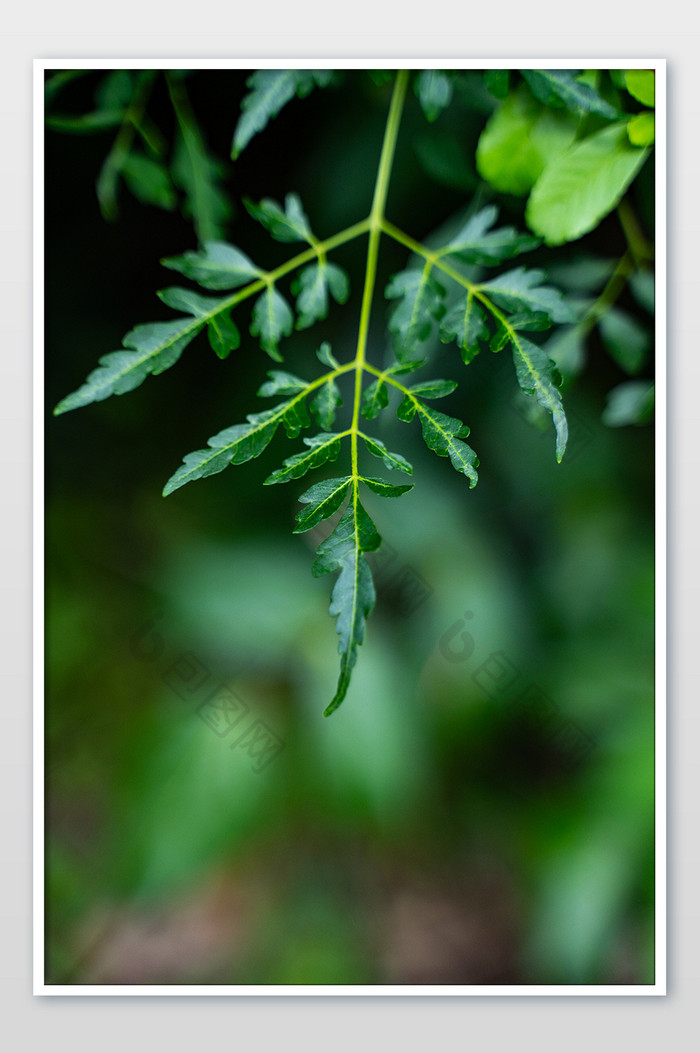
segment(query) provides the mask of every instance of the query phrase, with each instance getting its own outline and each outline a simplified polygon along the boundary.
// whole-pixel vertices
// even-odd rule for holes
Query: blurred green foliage
[[[327,613],[327,585],[308,574],[312,546],[290,532],[295,508],[288,487],[260,487],[260,479],[280,463],[282,439],[261,457],[162,500],[159,492],[181,455],[251,402],[265,365],[247,341],[223,363],[203,345],[171,371],[126,396],[47,423],[47,979],[49,983],[404,984],[652,983],[654,950],[653,435],[651,426],[607,428],[601,420],[610,388],[627,382],[626,355],[650,356],[618,326],[579,328],[574,369],[563,369],[571,432],[568,456],[557,466],[538,418],[527,417],[502,355],[478,355],[446,409],[470,419],[482,466],[476,490],[423,448],[419,435],[385,416],[380,437],[394,450],[396,429],[415,468],[415,489],[398,502],[368,504],[389,550],[373,557],[378,601],[348,702],[328,721],[321,714],[336,675],[335,632]],[[114,130],[90,138],[46,133],[47,405],[51,408],[152,302],[163,277],[157,260],[197,245],[185,216],[123,197],[118,223],[103,223],[93,185]],[[355,220],[369,205],[390,86],[348,71],[336,86],[288,103],[267,135],[255,136],[229,173],[229,193],[281,199],[292,189],[313,203],[320,236]],[[422,237],[445,222],[475,192],[490,197],[474,166],[477,143],[500,102],[473,72],[455,85],[455,104],[427,123],[416,100],[404,116],[390,196],[391,216]],[[226,157],[245,88],[245,71],[192,71],[186,80],[192,110],[213,156]],[[592,303],[629,247],[614,213],[581,241],[548,252],[548,266],[580,270],[573,287]],[[245,708],[244,719],[225,736],[204,722],[203,702],[224,685]],[[339,358],[352,353],[360,283],[353,283],[349,308],[333,307],[326,334]],[[628,196],[640,232],[653,241],[653,172],[646,166]],[[224,229],[267,265],[275,266],[274,249],[242,211]],[[280,747],[259,772],[252,747],[231,745],[258,720]],[[167,140],[178,135],[165,82],[154,80],[149,113]],[[102,76],[94,71],[64,84],[66,108],[86,113]],[[637,331],[649,332],[651,316],[626,284],[615,300]],[[443,377],[463,377],[459,353],[434,341],[431,351]],[[287,361],[310,362],[317,343],[298,332],[288,342]],[[363,267],[364,247],[350,244],[338,256],[352,274]],[[509,220],[524,230],[522,199],[497,198]],[[383,279],[405,263],[405,252],[389,244]],[[384,316],[370,335],[375,362],[382,359]],[[505,691],[493,677],[494,660],[515,677]],[[423,85],[434,107],[443,88]],[[580,275],[597,262],[592,287]]]

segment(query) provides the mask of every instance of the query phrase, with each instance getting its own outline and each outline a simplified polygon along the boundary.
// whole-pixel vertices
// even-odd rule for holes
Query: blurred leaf
[[[655,103],[655,71],[649,70],[638,69],[636,70],[626,70],[624,76],[627,89],[633,97],[646,106],[654,107]]]
[[[431,122],[435,121],[440,114],[451,102],[453,90],[451,80],[445,71],[424,69],[417,74],[414,83],[414,89],[427,120]]]
[[[630,425],[643,425],[649,422],[653,412],[655,388],[652,383],[640,380],[625,382],[614,388],[607,396],[607,403],[602,415],[602,422],[610,427],[620,427]]]
[[[542,172],[546,164],[572,144],[576,135],[577,123],[570,115],[554,112],[536,103],[527,92],[518,92],[507,97],[490,119],[480,137],[477,148],[476,161],[479,174],[500,192],[523,196],[528,193]]]
[[[648,156],[648,150],[631,146],[626,133],[626,124],[614,124],[574,144],[547,164],[534,186],[526,208],[526,220],[531,229],[543,237],[548,245],[559,245],[576,239],[593,229],[604,216],[614,208]]]
[[[326,87],[333,81],[333,70],[258,70],[246,81],[250,91],[241,104],[242,113],[236,126],[231,153],[234,161],[254,136],[265,129],[270,120],[296,95],[301,98],[306,96],[316,87]]]
[[[595,89],[578,78],[581,71],[573,70],[534,70],[522,69],[521,72],[536,98],[550,106],[563,106],[575,114],[583,115],[593,113],[612,120],[619,116],[619,112],[601,97]]]
[[[635,375],[643,368],[651,343],[651,336],[647,330],[630,315],[618,308],[609,308],[599,319],[598,326],[604,344],[615,361],[628,374]]]

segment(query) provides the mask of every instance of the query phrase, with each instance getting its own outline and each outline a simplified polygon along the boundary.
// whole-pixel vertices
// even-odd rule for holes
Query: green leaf
[[[232,147],[232,157],[236,159],[254,136],[263,130],[267,125],[295,95],[301,97],[308,95],[315,86],[324,87],[331,83],[333,76],[333,70],[258,70],[246,81],[250,92],[244,98],[241,105],[242,112],[235,130]]]
[[[311,469],[318,467],[329,461],[337,460],[340,450],[340,434],[334,433],[324,433],[311,437],[307,437],[302,440],[310,449],[300,452],[286,459],[283,463],[283,467],[275,470],[265,481],[265,485],[271,484],[284,483],[303,476]]]
[[[549,245],[558,245],[578,238],[594,228],[603,217],[615,207],[645,161],[649,151],[632,145],[628,140],[626,123],[608,127],[576,143],[548,164],[532,190],[526,209],[526,220],[531,229],[543,236]]]
[[[418,350],[431,334],[434,322],[439,320],[444,312],[443,298],[445,294],[445,290],[430,273],[430,263],[421,269],[411,269],[400,272],[393,276],[385,291],[386,298],[398,298],[400,302],[391,313],[388,324],[391,332],[395,334],[397,357],[402,361]]]
[[[252,217],[262,225],[274,239],[281,242],[290,243],[303,241],[313,245],[314,239],[309,224],[308,218],[304,212],[298,195],[291,193],[286,195],[284,211],[277,202],[269,198],[263,199],[258,206],[248,199],[244,200],[245,207]]]
[[[565,452],[568,436],[568,426],[560,395],[554,382],[560,378],[554,364],[542,348],[523,337],[511,336],[511,342],[517,379],[524,393],[535,398],[538,403],[551,413],[556,431],[556,459],[560,463]]]
[[[381,378],[377,378],[365,388],[362,394],[361,407],[361,413],[364,418],[368,420],[375,419],[383,409],[388,406],[388,393],[385,381]]]
[[[196,317],[203,317],[222,309],[228,298],[221,298],[204,296],[190,289],[178,287],[170,287],[163,290],[158,291],[157,295],[162,302],[173,309],[186,312]]]
[[[345,304],[349,294],[349,282],[346,272],[339,267],[326,261],[320,261],[303,268],[299,273],[292,285],[292,292],[297,297],[296,306],[298,315],[296,328],[300,330],[310,327],[317,321],[325,318],[328,313],[328,299],[329,293],[338,304]]]
[[[233,321],[229,312],[224,311],[219,313],[208,322],[207,333],[210,345],[220,359],[225,359],[231,352],[239,347],[241,339],[239,330]]]
[[[440,114],[451,102],[453,92],[451,80],[444,71],[426,69],[419,72],[414,82],[414,90],[427,120],[433,122]]]
[[[224,172],[222,165],[209,154],[198,127],[195,122],[181,115],[179,133],[177,137],[171,171],[173,182],[184,192],[186,199],[184,215],[193,220],[198,240],[202,244],[219,238],[227,221],[231,215],[231,206],[227,195],[221,184]]]
[[[630,288],[637,302],[651,314],[653,315],[655,311],[655,281],[654,272],[649,269],[643,269],[634,271],[629,281]]]
[[[543,312],[526,313],[513,315],[504,320],[497,319],[496,330],[490,341],[489,346],[494,353],[500,351],[510,340],[512,331],[542,331],[551,327],[551,318]]]
[[[478,478],[476,470],[479,462],[475,452],[462,440],[469,436],[469,428],[459,420],[434,410],[425,406],[414,397],[406,397],[397,409],[397,417],[409,423],[417,413],[421,424],[424,441],[429,448],[440,456],[448,456],[454,468],[468,478],[471,489],[476,485]]]
[[[625,70],[625,81],[626,87],[632,96],[644,105],[650,107],[654,107],[655,103],[655,70],[649,70],[637,69],[637,70]]]
[[[558,289],[541,284],[545,277],[541,270],[518,267],[480,285],[481,289],[499,306],[508,311],[523,313],[542,312],[548,315],[554,323],[572,322],[576,320],[575,314]]]
[[[440,330],[440,338],[443,343],[448,343],[455,339],[462,353],[465,364],[469,364],[479,352],[482,343],[488,339],[488,332],[484,310],[471,292],[467,292],[465,296],[449,310],[441,321]]]
[[[440,255],[451,255],[468,264],[493,265],[524,252],[529,251],[540,244],[540,239],[529,234],[521,234],[511,227],[490,230],[497,218],[499,212],[495,206],[487,206],[471,217],[447,246],[440,250]]]
[[[610,391],[607,397],[607,403],[602,415],[602,422],[609,427],[618,427],[630,425],[642,425],[648,423],[653,413],[655,389],[652,383],[640,380],[624,382]]]
[[[324,341],[317,350],[316,355],[320,362],[332,369],[336,369],[339,368],[339,364],[332,354],[330,345],[328,342]]]
[[[220,241],[206,241],[201,251],[189,251],[179,257],[166,258],[161,260],[162,265],[198,282],[202,287],[213,290],[233,289],[247,284],[261,277],[262,273],[252,262],[246,254],[236,247]]]
[[[640,372],[644,365],[647,353],[651,345],[651,336],[647,330],[630,315],[618,308],[610,308],[599,319],[598,326],[603,342],[611,356],[626,373],[634,375]]]
[[[490,69],[485,71],[483,79],[484,85],[489,93],[498,99],[505,99],[508,94],[509,87],[510,71],[507,69]]]
[[[413,474],[413,467],[402,455],[389,451],[382,441],[362,434],[362,438],[368,451],[375,456],[381,458],[385,466],[390,469],[394,469],[402,471],[407,474]]]
[[[356,492],[332,534],[319,547],[313,571],[316,576],[337,570],[341,571],[333,589],[329,613],[337,618],[336,629],[339,636],[338,648],[341,655],[341,667],[335,696],[324,712],[325,717],[331,715],[346,696],[357,655],[357,649],[364,639],[365,622],[374,605],[375,593],[370,569],[363,552],[377,550],[381,540],[372,521],[363,507]],[[352,478],[345,481],[350,487]]]
[[[327,430],[331,428],[335,420],[336,409],[342,405],[342,399],[337,384],[333,378],[329,378],[320,388],[310,404],[311,411],[317,419],[319,426]]]
[[[277,348],[280,340],[292,333],[294,318],[293,313],[288,303],[273,285],[268,285],[267,289],[254,303],[250,328],[251,335],[258,337],[261,347],[274,359],[278,361],[282,360]]]
[[[458,386],[456,381],[450,380],[437,379],[437,380],[424,381],[411,386],[408,390],[413,394],[423,399],[434,399],[446,397],[454,391]]]
[[[183,464],[165,485],[162,496],[167,496],[185,484],[223,471],[228,465],[237,465],[257,457],[267,448],[280,424],[284,425],[289,434],[298,434],[298,429],[308,423],[308,416],[304,422],[304,410],[300,395],[271,409],[247,416],[247,423],[231,426],[208,440],[209,449],[195,451],[186,455]]]
[[[520,196],[527,195],[547,164],[574,142],[578,123],[568,113],[552,111],[539,104],[525,90],[507,97],[489,120],[479,139],[476,154],[476,162],[478,173],[498,191]]]
[[[536,98],[550,106],[563,106],[572,112],[581,115],[593,113],[612,120],[619,116],[619,111],[603,99],[596,90],[589,85],[577,79],[581,72],[577,70],[523,70],[521,72]]]
[[[102,131],[119,126],[122,122],[124,114],[122,109],[114,109],[112,110],[99,110],[78,116],[58,115],[47,115],[46,120],[46,126],[50,129],[67,133],[86,134]]]
[[[297,525],[294,532],[299,533],[304,532],[333,515],[342,504],[352,483],[352,475],[338,478],[323,480],[315,484],[299,497],[299,501],[308,506],[300,511],[296,517]],[[327,570],[334,569],[328,566]]]
[[[648,112],[643,112],[630,119],[627,125],[627,131],[630,142],[634,145],[643,147],[650,146],[654,143],[655,137],[655,117],[654,113]]]
[[[384,497],[398,497],[413,489],[413,484],[407,484],[395,486],[377,478],[360,477],[362,482],[372,491]]]
[[[308,382],[288,372],[279,370],[274,370],[267,372],[268,380],[262,384],[257,393],[259,397],[272,397],[280,395],[284,396],[295,395],[305,390],[309,386]]]
[[[171,181],[168,169],[161,163],[142,154],[130,152],[121,166],[121,172],[128,188],[131,192],[141,203],[154,205],[169,211],[174,209],[177,203],[177,197]]]
[[[124,347],[136,349],[131,351],[120,350],[107,354],[100,359],[98,368],[90,373],[85,383],[77,390],[63,399],[53,411],[57,415],[105,399],[112,395],[119,395],[132,390],[141,384],[149,374],[158,375],[176,363],[184,349],[203,326],[204,322],[187,318],[181,318],[167,322],[150,323],[138,326],[125,335],[122,341]]]

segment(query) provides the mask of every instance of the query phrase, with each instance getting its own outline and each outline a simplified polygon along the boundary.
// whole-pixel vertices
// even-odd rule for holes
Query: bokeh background
[[[330,578],[312,579],[309,535],[292,535],[296,498],[309,482],[263,488],[262,479],[298,446],[279,435],[261,458],[161,498],[161,488],[186,453],[264,404],[255,395],[270,363],[251,338],[222,363],[200,335],[175,367],[128,394],[54,419],[50,411],[137,322],[168,318],[154,291],[181,282],[158,261],[197,246],[191,221],[179,212],[148,207],[122,191],[118,218],[104,221],[93,184],[114,137],[114,129],[85,137],[49,130],[46,137],[47,659],[47,982],[59,984],[648,984],[654,982],[653,427],[608,428],[600,421],[608,391],[626,377],[593,331],[586,341],[586,365],[564,391],[573,434],[568,455],[556,465],[553,430],[528,419],[506,354],[482,354],[465,370],[455,346],[431,345],[435,375],[459,379],[461,387],[439,407],[467,421],[482,465],[476,490],[424,447],[418,431],[385,412],[375,432],[415,466],[415,489],[397,502],[367,501],[387,546],[374,557],[378,596],[347,700],[330,720],[321,716],[337,678],[336,630],[328,612]],[[186,80],[192,106],[232,204],[225,234],[263,267],[274,267],[295,251],[269,241],[238,202],[299,192],[318,236],[325,237],[367,214],[391,87],[349,71],[336,87],[292,102],[235,163],[226,162],[245,84],[245,71],[195,71]],[[405,110],[389,197],[389,218],[421,240],[474,199],[491,200],[474,169],[474,146],[495,103],[474,73],[468,97],[429,126],[413,98]],[[351,273],[352,299],[319,325],[282,343],[287,367],[313,376],[314,350],[326,338],[341,361],[353,356],[366,245],[361,239],[333,255]],[[278,744],[264,766],[201,706],[225,688]],[[571,275],[582,254],[615,261],[626,247],[614,214],[582,242],[544,253],[552,277]],[[647,164],[629,196],[641,228],[653,240],[653,170]],[[65,110],[87,112],[101,75],[95,71],[64,88]],[[386,303],[377,295],[368,357],[378,364],[387,357]],[[157,79],[149,106],[167,141],[175,132],[165,84]],[[407,262],[403,249],[383,240],[377,290]],[[521,200],[499,197],[503,219],[523,226]],[[620,301],[642,327],[652,321],[626,291]]]

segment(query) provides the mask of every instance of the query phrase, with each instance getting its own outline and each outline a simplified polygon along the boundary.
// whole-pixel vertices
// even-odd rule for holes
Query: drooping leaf
[[[402,455],[389,451],[382,441],[365,435],[362,435],[363,439],[368,452],[381,459],[387,468],[399,470],[407,474],[413,474],[413,467]]]
[[[311,437],[305,437],[303,441],[310,448],[285,459],[282,467],[277,469],[265,480],[265,484],[271,484],[284,483],[303,476],[310,470],[338,458],[340,450],[340,435],[336,433],[324,433]]]
[[[406,397],[398,407],[396,416],[409,423],[417,413],[420,421],[424,440],[429,448],[440,456],[449,457],[454,468],[469,479],[470,489],[476,485],[478,478],[476,469],[479,462],[474,450],[463,441],[469,434],[469,428],[459,420],[425,406],[415,397]]]
[[[648,423],[653,413],[655,390],[653,383],[639,380],[625,382],[612,389],[607,396],[607,402],[601,418],[604,424],[610,427],[620,427],[630,425],[642,425]]]
[[[416,353],[431,334],[435,322],[441,318],[444,312],[443,298],[446,291],[430,273],[430,264],[420,269],[411,269],[400,272],[393,276],[384,293],[388,299],[398,298],[399,302],[392,312],[389,319],[389,328],[396,338],[395,344],[397,356],[401,362]]]
[[[337,619],[336,628],[339,638],[338,650],[341,655],[341,667],[335,696],[324,712],[327,717],[338,707],[346,696],[359,645],[363,642],[365,622],[374,605],[375,593],[370,568],[364,556],[364,552],[376,550],[382,541],[354,489],[351,500],[332,534],[320,545],[313,570],[315,576],[339,570],[340,574],[333,589],[329,613]],[[351,485],[353,479],[347,479],[347,487]]]
[[[186,201],[184,210],[186,217],[192,219],[200,244],[220,238],[231,215],[231,204],[222,184],[224,167],[214,158],[204,142],[202,134],[191,110],[180,79],[172,77],[169,83],[179,125],[171,171],[173,181],[184,192]]]
[[[250,329],[251,335],[258,337],[261,347],[274,359],[278,361],[283,360],[277,349],[280,340],[292,333],[294,318],[293,313],[287,301],[271,283],[255,302],[253,308]]]
[[[542,312],[548,315],[554,323],[574,322],[576,314],[557,289],[542,284],[545,276],[541,270],[518,267],[480,285],[480,289],[499,306],[508,311],[522,313]]]
[[[581,115],[592,113],[613,120],[619,116],[619,112],[602,97],[594,88],[578,79],[581,70],[532,70],[522,69],[521,72],[536,98],[550,106],[563,106],[572,112]]]
[[[524,393],[535,398],[538,403],[552,415],[556,433],[556,459],[560,463],[565,452],[568,436],[568,426],[560,395],[555,384],[560,378],[553,363],[543,349],[520,335],[512,335],[511,342],[517,379]]]
[[[550,328],[552,323],[549,315],[543,312],[529,312],[521,314],[515,314],[506,319],[497,319],[496,329],[489,343],[490,350],[497,353],[508,343],[512,331],[542,331]]]
[[[414,82],[414,90],[428,121],[433,122],[449,104],[452,98],[453,90],[450,78],[444,71],[424,69],[418,73]]]
[[[179,257],[166,258],[161,260],[162,265],[198,282],[202,287],[213,290],[233,289],[247,284],[261,277],[262,273],[253,263],[246,254],[236,247],[220,241],[206,241],[200,251],[189,251]]]
[[[232,157],[236,159],[255,134],[264,130],[268,123],[294,96],[303,97],[309,94],[315,86],[324,87],[331,83],[333,76],[333,70],[258,70],[246,81],[250,92],[244,98],[241,105],[242,112],[235,130],[232,148]]]
[[[310,327],[317,321],[325,318],[328,313],[329,293],[338,304],[345,304],[349,294],[349,282],[346,272],[339,267],[324,260],[309,265],[301,270],[292,284],[292,291],[296,298],[297,319],[296,328],[300,330]]]
[[[473,293],[470,291],[446,313],[440,324],[440,337],[443,343],[448,343],[455,339],[462,353],[465,364],[469,364],[478,353],[482,344],[488,340],[488,331],[485,312]]]
[[[644,105],[650,107],[654,107],[655,103],[655,70],[635,69],[637,70],[626,70],[624,77],[626,87],[632,96]]]
[[[194,451],[186,455],[183,464],[167,482],[162,495],[167,496],[185,484],[223,471],[228,465],[237,465],[257,457],[267,448],[279,426],[283,424],[289,435],[296,435],[300,429],[308,424],[308,416],[304,411],[303,396],[298,396],[270,409],[257,414],[248,414],[246,423],[233,425],[208,440],[208,449]]]
[[[626,312],[614,306],[603,313],[597,323],[603,343],[611,356],[628,375],[635,375],[640,372],[644,365],[647,353],[651,345],[651,335],[642,325]]]
[[[299,497],[299,501],[307,506],[298,513],[296,517],[297,525],[294,532],[299,533],[307,531],[323,520],[328,518],[334,514],[342,504],[352,483],[352,476],[346,476],[338,478],[327,479],[315,484]]]
[[[489,120],[479,139],[476,155],[476,162],[478,173],[498,191],[521,196],[528,194],[547,163],[573,143],[577,128],[577,121],[567,112],[548,109],[533,99],[527,91],[520,91],[507,97]]]
[[[594,228],[603,217],[615,207],[649,155],[648,149],[633,146],[629,141],[626,123],[617,123],[581,140],[556,157],[547,165],[533,188],[526,209],[526,220],[531,229],[544,238],[549,246],[575,240]]]
[[[274,239],[281,242],[290,243],[303,241],[312,244],[313,238],[308,219],[303,210],[300,198],[297,194],[291,193],[286,195],[284,209],[276,202],[270,198],[263,199],[258,205],[247,199],[243,201],[249,214],[263,226]]]
[[[98,368],[91,372],[82,386],[59,402],[54,411],[56,415],[130,391],[141,384],[149,374],[157,375],[176,363],[182,352],[204,325],[203,321],[190,318],[182,318],[167,322],[150,323],[138,326],[125,335],[122,341],[124,348],[135,349],[111,352],[100,359]]]
[[[468,220],[460,231],[439,254],[453,256],[468,264],[494,265],[540,245],[540,239],[529,234],[521,234],[511,227],[505,227],[491,230],[499,213],[495,206],[486,206]]]

